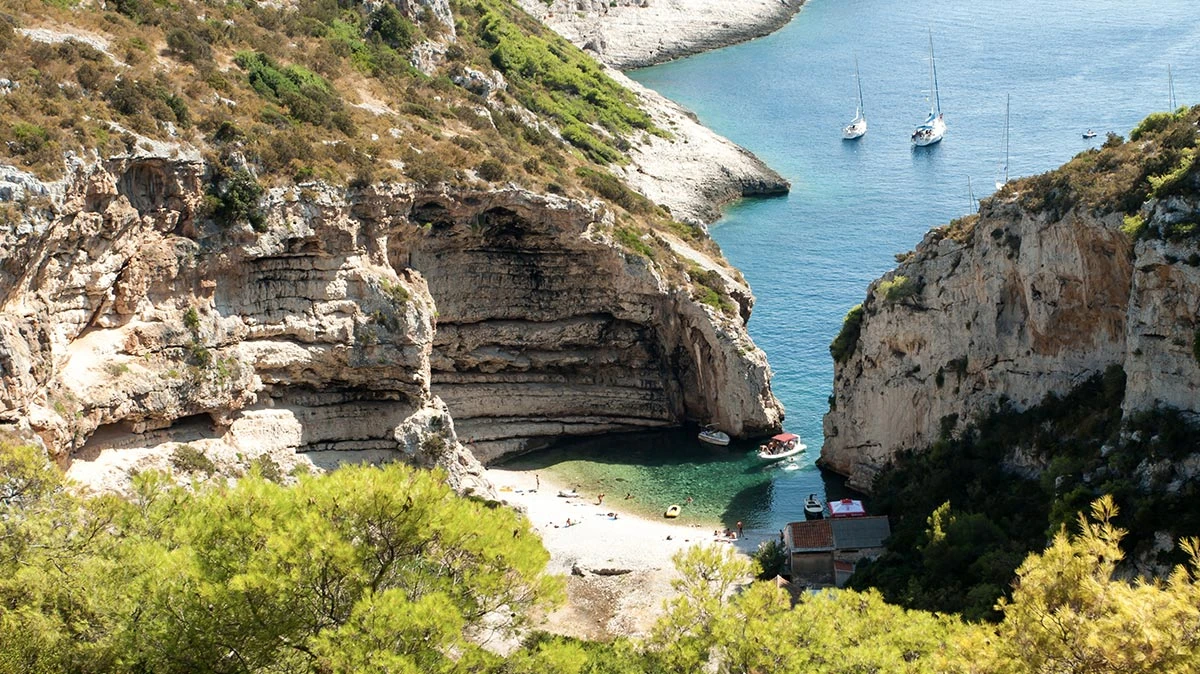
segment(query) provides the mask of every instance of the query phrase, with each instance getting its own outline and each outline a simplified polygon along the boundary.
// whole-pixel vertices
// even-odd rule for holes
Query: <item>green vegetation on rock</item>
[[[1156,553],[1153,547],[1155,532],[1168,531],[1177,536],[1200,535],[1200,515],[1193,506],[1200,493],[1200,478],[1181,471],[1175,463],[1193,451],[1197,429],[1176,411],[1161,409],[1134,415],[1122,422],[1125,376],[1117,366],[1086,381],[1066,396],[1048,396],[1041,404],[1020,413],[1002,406],[951,437],[956,419],[945,420],[943,437],[925,450],[900,454],[876,479],[873,489],[875,507],[892,518],[893,530],[885,556],[859,568],[851,580],[851,587],[880,589],[886,599],[908,607],[959,613],[970,619],[998,619],[995,600],[1008,595],[1013,571],[1028,554],[1041,548],[1045,540],[1100,495],[1111,494],[1124,511],[1131,533],[1123,538],[1126,550],[1148,562],[1167,565],[1181,561],[1176,552]]]
[[[864,310],[861,303],[851,308],[846,315],[839,333],[831,343],[829,349],[831,355],[836,363],[845,363],[857,347],[864,315]]]

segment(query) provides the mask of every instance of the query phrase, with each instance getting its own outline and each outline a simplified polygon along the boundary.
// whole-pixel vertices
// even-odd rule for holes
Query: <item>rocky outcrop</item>
[[[1194,240],[1171,241],[1144,237],[1136,242],[1122,229],[1122,216],[1079,206],[1063,212],[1023,207],[1022,191],[1033,187],[1024,181],[983,202],[979,214],[930,232],[907,260],[868,288],[860,334],[835,366],[834,394],[825,421],[821,464],[849,476],[851,486],[868,490],[876,472],[901,449],[926,447],[943,432],[951,432],[1003,402],[1020,410],[1040,402],[1048,393],[1064,393],[1112,365],[1122,366],[1128,376],[1124,405],[1127,412],[1159,405],[1195,412],[1200,410],[1200,364],[1194,350],[1200,326],[1200,262]],[[1200,211],[1198,199],[1149,200],[1141,212],[1152,229],[1173,221],[1196,221]]]
[[[396,458],[446,469],[458,489],[487,491],[477,459],[457,442],[469,437],[485,460],[563,435],[675,425],[691,419],[718,423],[737,435],[775,430],[783,415],[769,388],[770,369],[743,329],[751,296],[720,264],[694,253],[721,273],[729,295],[743,298],[743,313],[730,315],[694,300],[687,282],[612,241],[612,216],[604,207],[520,190],[427,190],[401,184],[348,190],[317,182],[272,189],[259,201],[260,227],[220,221],[203,211],[210,169],[201,162],[142,157],[76,167],[64,181],[41,191],[51,195],[0,227],[0,425],[36,434],[81,480],[117,488],[133,469],[166,466],[181,444],[197,448],[232,471],[265,454],[287,469],[298,462],[326,466],[342,460]]]
[[[771,33],[786,24],[803,4],[802,0],[621,0],[518,0],[524,9],[578,46],[594,54],[597,59],[617,69],[629,69],[652,65],[745,41]]]
[[[693,115],[677,104],[644,87],[611,68],[608,74],[637,95],[642,108],[649,113],[657,125],[669,133],[668,138],[645,132],[633,140],[629,154],[631,163],[613,169],[632,186],[655,202],[667,206],[676,219],[695,224],[706,224],[720,217],[720,207],[741,197],[784,195],[790,190],[790,183],[751,153],[700,124]]]
[[[749,152],[699,123],[694,114],[623,75],[619,70],[643,66],[727,46],[769,33],[785,25],[803,4],[800,0],[752,0],[734,3],[720,0],[557,0],[549,4],[540,0],[521,0],[519,4],[529,13],[607,66],[606,73],[638,96],[640,104],[666,136],[645,133],[630,139],[629,164],[611,167],[632,186],[657,203],[668,207],[675,218],[693,224],[706,224],[718,219],[722,205],[743,197],[787,194],[790,183]]]

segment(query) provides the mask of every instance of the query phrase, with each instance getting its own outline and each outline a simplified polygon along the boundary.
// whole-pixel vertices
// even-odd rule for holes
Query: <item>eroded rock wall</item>
[[[423,190],[406,184],[346,190],[317,182],[272,189],[259,202],[262,224],[222,223],[202,213],[208,169],[203,163],[150,157],[79,168],[46,192],[55,195],[0,231],[0,425],[37,434],[79,480],[121,489],[133,469],[166,468],[178,446],[191,444],[234,473],[265,453],[282,466],[396,458],[445,468],[458,489],[487,491],[478,460],[458,440],[469,440],[484,461],[561,436],[677,425],[689,420],[717,423],[737,436],[779,428],[783,411],[770,392],[768,365],[744,331],[753,298],[727,267],[675,240],[692,264],[714,270],[741,311],[726,313],[694,300],[687,277],[625,250],[612,239],[612,215],[600,202],[584,203],[520,190]]]
[[[212,457],[220,468],[234,473],[265,454],[288,470],[298,462],[326,466],[346,460],[404,458],[419,465],[445,467],[457,489],[488,491],[479,463],[459,445],[445,405],[430,392],[428,376],[435,307],[419,274],[387,264],[386,234],[346,215],[346,193],[319,184],[272,191],[261,203],[266,225],[258,233],[244,223],[223,225],[199,216],[207,168],[201,163],[139,158],[80,168],[59,185],[51,209],[4,229],[0,260],[4,280],[0,308],[0,422],[37,434],[78,479],[103,487],[121,488],[133,469],[166,467],[175,448],[186,443]]]
[[[1200,368],[1192,349],[1200,319],[1200,268],[1194,245],[1152,240],[1134,242],[1121,229],[1121,214],[1101,216],[1078,209],[1060,214],[1024,210],[1012,189],[1000,196],[983,202],[979,214],[930,232],[909,259],[868,288],[860,335],[849,357],[835,365],[834,395],[824,425],[823,465],[849,476],[851,486],[868,490],[877,471],[900,450],[929,446],[944,430],[952,431],[1004,401],[1020,410],[1041,401],[1049,393],[1063,393],[1111,365],[1122,365],[1128,375],[1126,411],[1161,405],[1200,411]],[[1194,218],[1200,210],[1194,202],[1176,202],[1172,208]]]

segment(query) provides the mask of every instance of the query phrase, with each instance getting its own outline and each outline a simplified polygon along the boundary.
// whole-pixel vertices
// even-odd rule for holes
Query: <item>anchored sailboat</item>
[[[940,106],[940,96],[938,90],[936,74],[936,67],[933,48],[932,35],[931,30],[929,35],[930,51],[930,76],[931,98],[931,110],[926,120],[914,130],[911,137],[912,143],[917,146],[927,146],[940,142],[944,135],[946,128]]]
[[[842,131],[843,139],[848,140],[858,139],[867,133],[867,121],[865,118],[862,91],[857,58],[855,58],[855,76],[858,87],[858,104],[854,118]]]
[[[1002,167],[1002,172],[1003,176],[1002,180],[997,180],[996,185],[997,190],[1001,189],[1009,180],[1009,154],[1010,132],[1009,120],[1010,118],[1010,108],[1011,94],[1009,94],[1006,99],[1005,131],[1004,132],[1004,161]]]

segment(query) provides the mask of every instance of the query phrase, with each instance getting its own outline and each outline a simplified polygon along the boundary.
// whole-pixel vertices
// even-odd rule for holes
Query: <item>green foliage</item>
[[[1026,559],[1019,569],[1012,598],[999,604],[1004,619],[994,628],[964,632],[932,670],[954,674],[997,674],[1019,672],[1086,672],[1132,674],[1190,674],[1200,659],[1200,632],[1193,627],[1200,622],[1200,540],[1187,538],[1181,546],[1189,561],[1177,567],[1165,584],[1125,580],[1116,567],[1122,556],[1120,543],[1126,532],[1112,524],[1119,511],[1111,498],[1104,496],[1091,504],[1092,520],[1079,515],[1077,536],[1068,534],[1065,527],[1060,529],[1047,549]]]
[[[503,164],[494,158],[488,158],[481,163],[476,169],[479,177],[488,182],[498,182],[504,179],[507,174],[507,170]]]
[[[281,487],[254,471],[231,486],[209,483],[192,491],[170,485],[160,474],[146,473],[135,478],[132,499],[78,496],[64,489],[53,468],[31,448],[4,443],[0,445],[0,495],[17,494],[0,501],[0,672],[21,672],[452,672],[465,663],[490,661],[465,635],[485,624],[504,633],[523,625],[528,615],[562,596],[560,581],[541,575],[548,557],[526,521],[513,512],[454,496],[441,475],[401,466],[344,468],[325,476],[301,476],[295,487]]]
[[[915,280],[903,275],[898,274],[880,282],[876,291],[877,295],[881,296],[885,302],[892,303],[899,302],[916,296],[920,291],[919,285]]]
[[[585,187],[608,200],[616,203],[631,213],[638,214],[648,214],[655,210],[654,204],[641,194],[629,188],[621,179],[602,169],[598,170],[587,167],[578,167],[575,174],[581,178],[582,183]]]
[[[666,615],[657,622],[646,646],[656,666],[645,671],[692,672],[866,672],[913,673],[929,671],[929,659],[959,627],[954,619],[902,609],[884,604],[879,594],[831,591],[805,596],[793,607],[790,593],[768,582],[755,582],[739,592],[730,593],[735,583],[752,571],[747,563],[736,564],[712,549],[694,548],[676,556],[676,567],[684,581],[677,585],[683,594],[670,602]]]
[[[783,543],[775,539],[771,539],[761,542],[754,555],[754,561],[760,570],[756,576],[760,580],[769,580],[777,576],[785,575],[785,566],[787,562],[787,551]]]
[[[368,23],[370,30],[385,44],[393,49],[404,51],[412,48],[417,34],[416,27],[391,4],[384,2],[370,15]]]
[[[1031,211],[1044,211],[1057,218],[1079,205],[1102,214],[1116,212],[1132,214],[1138,211],[1147,198],[1171,194],[1180,189],[1195,172],[1195,155],[1197,143],[1196,123],[1200,118],[1200,106],[1172,113],[1155,113],[1147,117],[1130,135],[1128,144],[1112,133],[1101,148],[1081,153],[1059,169],[1021,181],[1019,192],[1022,205]]]
[[[232,170],[222,164],[213,167],[213,174],[209,183],[207,207],[211,216],[219,222],[227,226],[246,221],[257,231],[264,231],[266,226],[265,218],[258,207],[258,201],[265,192],[255,177],[246,168]]]
[[[1136,241],[1144,237],[1147,232],[1147,223],[1144,217],[1139,213],[1137,214],[1124,216],[1123,224],[1121,228],[1122,232],[1132,240]]]
[[[400,282],[393,282],[387,279],[382,279],[380,283],[383,291],[397,307],[404,307],[410,302],[411,296],[408,290]]]
[[[190,126],[191,120],[189,109],[184,99],[170,90],[168,86],[160,82],[151,82],[130,78],[120,78],[105,93],[105,97],[116,112],[129,117],[137,117],[144,113],[161,122],[169,122],[184,127]]]
[[[1041,547],[1048,532],[1056,529],[1062,520],[1054,515],[1054,504],[1062,500],[1061,511],[1071,517],[1081,504],[1064,502],[1069,489],[1057,490],[1072,485],[1083,462],[1073,461],[1052,465],[1038,481],[998,470],[1017,446],[1036,456],[1065,457],[1099,456],[1101,446],[1119,430],[1125,377],[1118,367],[1106,377],[1098,374],[1061,399],[1053,396],[1023,413],[1000,407],[952,438],[948,433],[924,451],[903,453],[877,477],[873,490],[875,508],[893,520],[887,554],[859,569],[849,582],[852,588],[878,587],[887,600],[912,608],[961,613],[969,619],[997,619],[994,604],[1007,590],[1015,568],[1027,554]]]
[[[195,307],[189,307],[185,312],[183,317],[184,325],[195,336],[199,331],[200,323],[199,315]]]
[[[688,274],[693,283],[693,295],[699,301],[725,314],[738,315],[738,306],[729,298],[725,289],[725,283],[720,274],[715,270],[703,268],[696,264],[690,264]]]
[[[254,90],[269,101],[286,106],[291,116],[297,121],[317,125],[323,125],[331,121],[331,114],[342,109],[341,99],[325,79],[300,65],[279,66],[270,56],[257,52],[242,51],[235,54],[234,62],[245,71]]]
[[[170,460],[172,467],[181,472],[188,473],[202,473],[206,475],[212,475],[217,469],[213,461],[205,455],[203,451],[187,444],[182,444],[174,448]]]
[[[626,249],[649,259],[654,259],[656,255],[653,247],[642,238],[642,234],[637,230],[627,226],[618,226],[614,228],[614,235],[618,242]]]
[[[208,63],[212,61],[212,47],[204,37],[187,28],[177,28],[167,32],[166,41],[169,53],[183,61],[199,65]]]
[[[621,136],[638,129],[657,132],[648,115],[639,108],[635,96],[605,75],[599,65],[576,48],[498,0],[462,0],[460,8],[470,7],[479,17],[476,37],[483,48],[490,50],[491,63],[505,75],[515,96],[529,109],[553,118],[558,124],[565,139],[597,163],[607,164],[623,160]]]
[[[859,338],[864,315],[864,310],[861,303],[851,308],[846,315],[839,333],[831,343],[828,350],[836,363],[844,364],[855,351]]]

